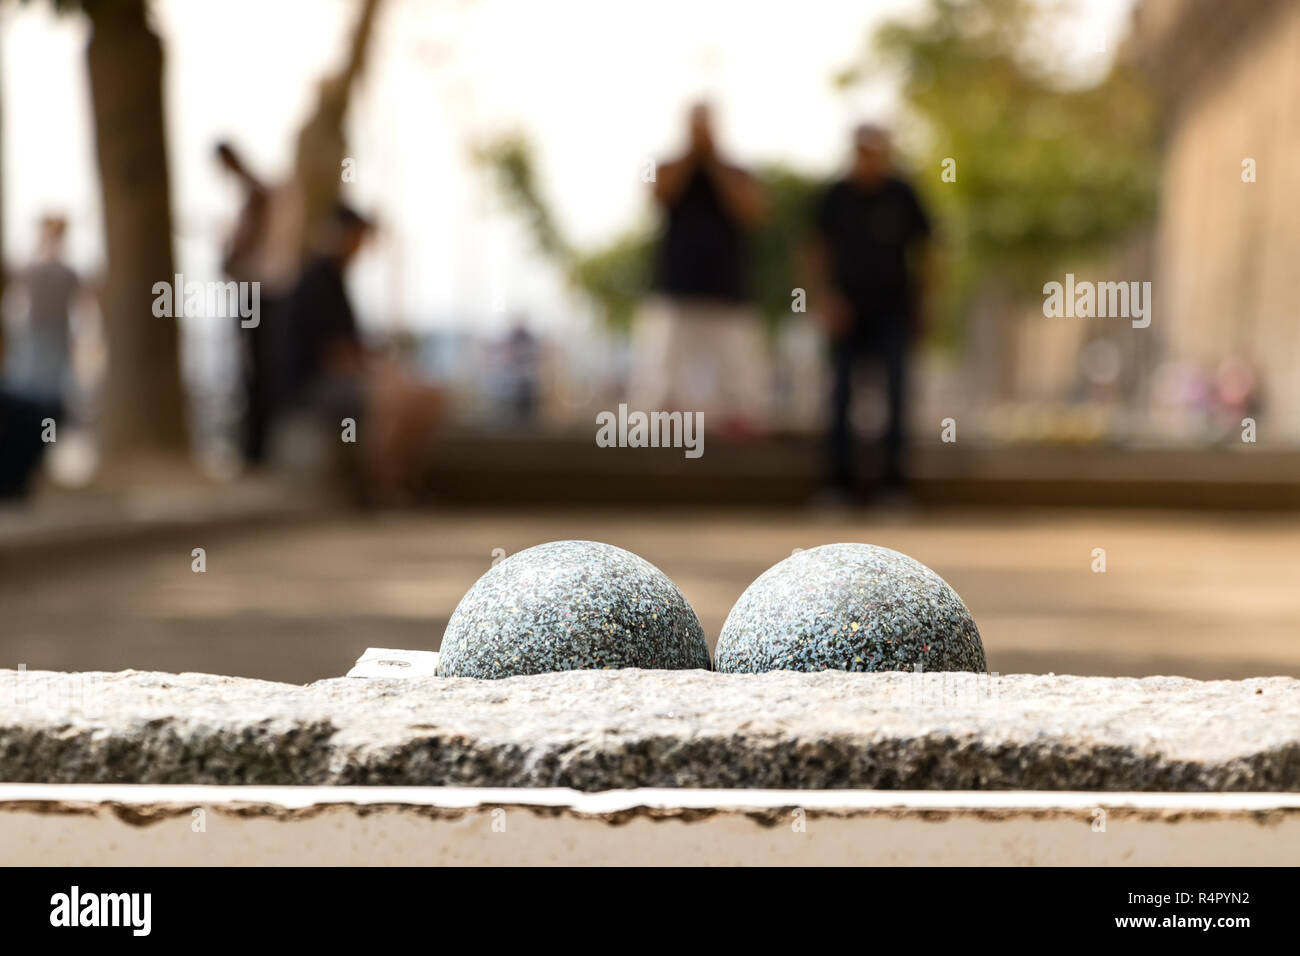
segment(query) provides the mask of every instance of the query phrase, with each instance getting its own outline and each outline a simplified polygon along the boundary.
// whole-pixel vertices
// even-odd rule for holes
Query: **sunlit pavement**
[[[1300,517],[1071,510],[982,510],[835,512],[801,510],[604,512],[579,510],[419,512],[348,516],[215,534],[196,531],[192,542],[171,537],[115,555],[98,549],[0,580],[0,666],[34,669],[206,671],[301,683],[342,674],[366,646],[435,649],[448,617],[465,590],[500,556],[549,539],[582,538],[611,542],[646,557],[675,580],[695,607],[712,645],[732,603],[758,574],[796,549],[837,541],[864,541],[895,548],[925,562],[950,582],[969,605],[984,637],[990,670],[1125,676],[1173,674],[1209,679],[1300,673]],[[205,548],[206,571],[192,571],[192,550]]]

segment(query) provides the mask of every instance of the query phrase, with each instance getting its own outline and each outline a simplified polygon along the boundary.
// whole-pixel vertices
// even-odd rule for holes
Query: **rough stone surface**
[[[626,669],[613,671],[574,671],[505,679],[325,680],[305,687],[210,675],[133,672],[86,674],[0,671],[0,781],[228,784],[311,784],[560,786],[589,791],[643,786],[789,788],[1124,790],[1151,791],[1300,791],[1300,679],[1276,678],[1210,682],[1164,677],[1129,679],[942,673],[774,672],[754,675]]]
[[[987,671],[982,641],[970,613],[955,591],[928,567],[897,551],[866,544],[841,543],[822,546],[794,554],[766,571],[747,588],[728,615],[716,646],[716,668],[722,672],[755,673],[776,670],[821,671]]]
[[[454,677],[495,678],[578,669],[657,668],[670,669],[711,668],[707,643],[695,613],[674,583],[651,563],[623,549],[592,541],[558,541],[532,547],[509,557],[483,575],[465,595],[452,614],[442,640],[439,674]]]

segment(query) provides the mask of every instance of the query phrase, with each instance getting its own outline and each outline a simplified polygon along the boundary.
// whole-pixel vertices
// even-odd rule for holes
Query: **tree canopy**
[[[1096,255],[1152,218],[1156,193],[1157,157],[1153,103],[1136,74],[1119,61],[1099,83],[1079,90],[1053,68],[1062,52],[1048,32],[1054,10],[1032,0],[931,0],[922,19],[887,23],[878,30],[859,61],[837,79],[841,86],[852,84],[870,71],[893,67],[902,74],[902,100],[910,120],[917,124],[919,148],[914,156],[918,188],[936,214],[950,263],[948,305],[959,314],[982,282],[1002,282],[1011,293],[1039,293],[1045,275],[1062,264]],[[941,174],[946,159],[955,160],[954,181],[943,181]]]
[[[935,218],[947,262],[945,290],[947,340],[958,338],[966,308],[983,283],[996,282],[1012,294],[1035,294],[1057,265],[1093,257],[1152,218],[1157,164],[1153,105],[1138,77],[1120,62],[1097,84],[1078,89],[1052,68],[1058,57],[1047,32],[1053,11],[1032,0],[931,0],[922,17],[888,22],[876,31],[857,60],[833,79],[841,90],[882,69],[895,69],[902,79],[901,96],[914,143],[906,163]],[[526,217],[540,249],[560,262],[572,282],[590,296],[614,326],[626,325],[649,280],[654,234],[650,225],[634,226],[599,248],[577,251],[564,238],[537,187],[530,148],[522,136],[510,136],[480,151],[480,158],[493,169],[506,196]],[[771,199],[771,216],[753,237],[755,295],[764,317],[775,322],[790,311],[797,249],[807,235],[812,199],[820,184],[817,178],[769,163],[757,171]],[[955,174],[948,182],[941,177],[946,159]]]

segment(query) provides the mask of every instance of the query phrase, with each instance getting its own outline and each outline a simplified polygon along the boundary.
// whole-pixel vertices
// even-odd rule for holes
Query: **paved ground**
[[[943,575],[961,593],[982,630],[992,671],[1116,675],[1168,674],[1207,678],[1300,674],[1300,516],[1078,511],[945,511],[841,517],[805,511],[550,512],[425,512],[344,518],[170,538],[117,551],[101,549],[7,573],[0,583],[0,666],[66,670],[121,669],[193,670],[298,682],[342,674],[366,645],[435,649],[448,617],[462,594],[491,563],[495,548],[510,552],[562,536],[608,541],[645,556],[677,581],[698,612],[712,644],[732,602],[760,572],[796,548],[849,539],[882,544],[911,554]],[[207,572],[191,572],[193,547],[206,547]],[[1095,548],[1106,549],[1106,573],[1092,572]]]

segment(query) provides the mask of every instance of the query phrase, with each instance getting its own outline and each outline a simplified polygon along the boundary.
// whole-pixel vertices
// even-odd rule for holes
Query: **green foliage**
[[[797,266],[800,259],[800,247],[806,243],[811,232],[814,200],[826,183],[779,165],[765,165],[757,174],[764,187],[769,204],[768,217],[751,237],[751,280],[756,302],[765,320],[772,326],[790,314],[793,289],[802,285]]]
[[[519,134],[511,134],[477,149],[474,155],[475,160],[492,174],[502,195],[524,217],[539,251],[571,268],[576,255],[562,236],[551,212],[537,188],[531,148],[525,138]]]
[[[836,79],[847,86],[884,65],[901,70],[903,101],[923,132],[921,149],[911,157],[917,187],[935,217],[945,255],[945,340],[952,344],[960,335],[961,318],[978,288],[996,282],[1014,294],[1034,295],[1061,264],[1082,264],[1151,219],[1154,208],[1157,160],[1153,105],[1137,78],[1120,66],[1093,88],[1070,89],[1044,65],[1054,61],[1043,28],[1052,10],[1033,0],[931,0],[925,17],[886,24],[878,30],[861,60]],[[654,246],[654,232],[647,226],[634,227],[601,248],[577,252],[563,239],[536,187],[529,147],[521,137],[510,137],[480,152],[506,194],[528,221],[540,250],[554,258],[615,326],[625,325],[648,287]],[[758,170],[770,202],[770,219],[752,235],[754,292],[763,316],[773,324],[789,312],[791,290],[801,284],[796,273],[797,251],[809,233],[812,202],[821,182],[780,166],[768,165]],[[956,181],[942,182],[940,175],[945,158],[956,159]]]
[[[887,24],[878,31],[862,63],[840,79],[851,84],[871,63],[902,69],[904,103],[923,129],[923,148],[914,158],[921,173],[916,184],[939,220],[949,263],[950,308],[958,315],[976,289],[988,280],[1004,283],[1012,293],[1038,293],[1046,275],[1061,265],[1086,261],[1152,218],[1155,203],[1157,160],[1153,104],[1136,76],[1120,65],[1094,87],[1073,90],[1047,66],[1056,59],[1043,30],[1052,10],[1033,0],[932,0],[922,19]],[[942,182],[940,174],[945,157],[956,160],[956,182]]]
[[[629,327],[638,304],[649,289],[656,238],[649,228],[628,231],[603,247],[575,256],[570,274],[571,280],[599,306],[608,324],[623,330]]]
[[[524,138],[513,134],[476,151],[476,159],[490,171],[506,200],[525,220],[539,250],[563,269],[568,280],[594,302],[612,327],[627,328],[639,302],[649,292],[657,236],[652,226],[644,224],[631,228],[604,245],[590,250],[577,250],[561,235],[547,204],[538,191],[531,150]],[[794,274],[798,246],[806,237],[812,198],[818,187],[817,181],[779,166],[768,166],[758,172],[769,199],[769,219],[751,236],[752,272],[755,296],[763,316],[773,324],[790,311],[792,289],[799,284]]]
[[[568,281],[591,298],[612,326],[625,328],[629,325],[637,304],[648,288],[653,250],[653,236],[647,228],[632,229],[601,248],[580,253],[563,236],[538,188],[531,147],[521,135],[511,134],[478,149],[474,158],[493,175],[500,193],[524,219],[538,249],[562,269]]]

